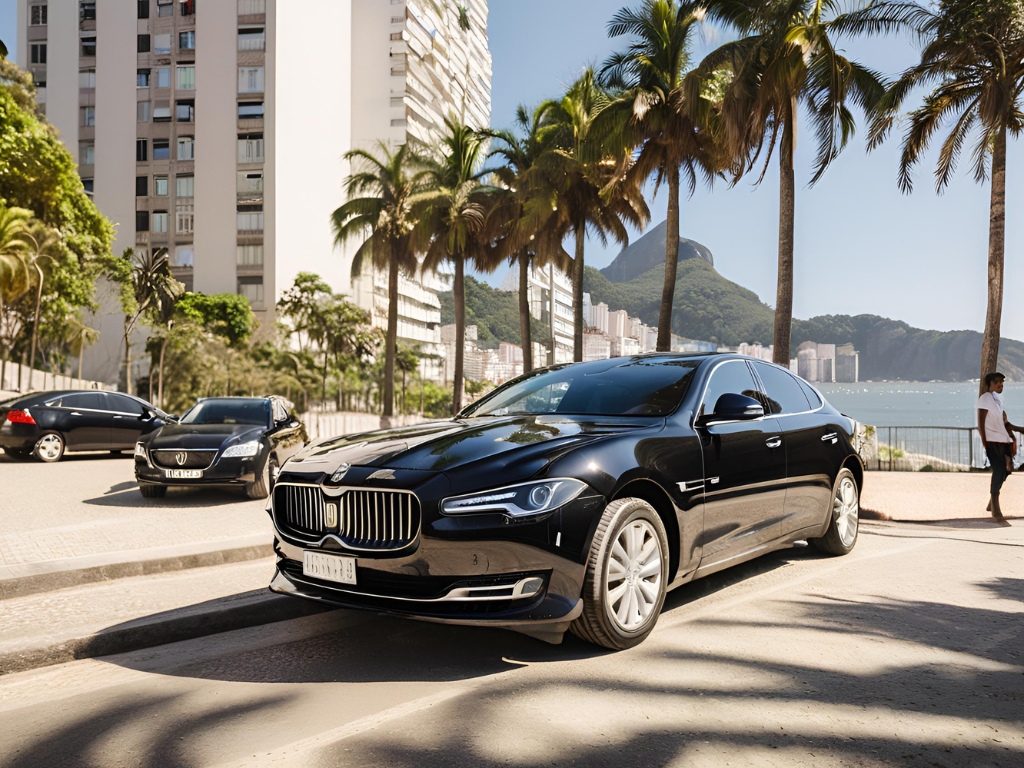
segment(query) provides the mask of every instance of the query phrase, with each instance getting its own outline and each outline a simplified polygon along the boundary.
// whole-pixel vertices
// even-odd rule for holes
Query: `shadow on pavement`
[[[110,453],[109,451],[97,452],[66,453],[58,463],[92,461],[115,460],[132,460],[133,456],[130,449],[117,453]],[[25,458],[18,458],[0,451],[0,464],[6,463],[23,464],[44,464],[33,457]]]
[[[84,500],[83,503],[93,506],[147,508],[195,508],[221,506],[227,504],[251,502],[240,489],[210,487],[206,488],[192,487],[169,488],[166,496],[159,498],[144,498],[141,494],[138,485],[135,481],[125,481],[111,486],[102,496]]]

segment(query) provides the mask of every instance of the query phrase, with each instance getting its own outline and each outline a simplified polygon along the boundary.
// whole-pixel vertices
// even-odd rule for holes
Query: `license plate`
[[[356,558],[309,551],[303,551],[303,574],[314,578],[346,584],[356,584]]]
[[[182,469],[170,469],[165,471],[165,478],[172,479],[198,479],[203,477],[203,470]]]

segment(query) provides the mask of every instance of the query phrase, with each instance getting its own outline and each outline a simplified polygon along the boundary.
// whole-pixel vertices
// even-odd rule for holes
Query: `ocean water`
[[[862,423],[878,426],[927,426],[970,427],[976,425],[976,405],[979,386],[977,382],[948,383],[914,382],[864,382],[855,384],[814,384],[828,401],[841,412]],[[1011,421],[1018,424],[1024,423],[1024,383],[1006,382],[1003,395],[1006,412]]]

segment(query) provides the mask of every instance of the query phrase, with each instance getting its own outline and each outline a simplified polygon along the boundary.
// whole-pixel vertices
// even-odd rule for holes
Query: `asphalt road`
[[[1024,755],[1024,525],[1006,529],[879,523],[865,525],[855,553],[843,558],[827,558],[805,547],[776,553],[679,589],[670,595],[657,629],[645,643],[627,652],[607,653],[569,637],[556,647],[503,631],[446,627],[343,610],[97,660],[81,661],[0,678],[0,766],[342,765],[395,767],[581,765],[589,766],[774,765],[1020,766]]]

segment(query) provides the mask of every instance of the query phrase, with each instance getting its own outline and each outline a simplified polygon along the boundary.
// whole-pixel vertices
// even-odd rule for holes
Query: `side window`
[[[713,413],[715,405],[721,396],[728,393],[741,394],[757,399],[760,394],[748,367],[745,361],[739,360],[732,360],[719,365],[713,372],[703,399],[705,414]]]
[[[799,385],[810,404],[812,410],[822,406],[822,401],[820,397],[817,393],[811,386],[801,379],[797,379]]]
[[[758,375],[764,385],[768,401],[772,414],[783,414],[800,413],[809,410],[809,404],[796,378],[780,368],[760,363],[754,363]]]
[[[103,393],[95,392],[97,393],[79,393],[62,397],[62,407],[75,409],[76,408],[99,411],[108,409]]]
[[[113,411],[135,415],[142,415],[143,411],[143,406],[138,401],[120,394],[107,393],[109,409]]]

